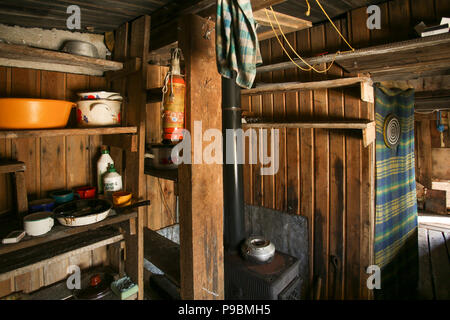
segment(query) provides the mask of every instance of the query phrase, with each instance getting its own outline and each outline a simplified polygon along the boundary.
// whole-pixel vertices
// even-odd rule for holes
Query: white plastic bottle
[[[104,190],[106,195],[110,195],[114,192],[122,190],[122,177],[117,172],[113,164],[111,164],[108,169],[107,173],[103,176]]]
[[[109,153],[108,149],[104,146],[103,148],[102,146],[102,154],[97,163],[97,186],[98,192],[99,194],[103,193],[104,189],[103,184],[103,177],[106,172],[107,172],[109,165],[114,165],[114,162]]]

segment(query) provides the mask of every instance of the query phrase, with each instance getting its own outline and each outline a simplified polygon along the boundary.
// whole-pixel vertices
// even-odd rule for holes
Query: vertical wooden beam
[[[223,187],[222,164],[201,164],[182,164],[179,168],[180,222],[181,298],[186,299],[224,299],[223,244]],[[186,129],[191,132],[192,158],[194,160],[194,121],[202,121],[202,131],[212,128],[221,130],[222,126],[221,98],[221,78],[217,71],[215,53],[215,41],[213,32],[210,40],[203,38],[205,28],[214,29],[214,23],[200,17],[191,15],[182,17],[179,30],[179,42],[185,58],[187,87],[186,108]]]
[[[125,151],[126,159],[124,171],[125,189],[133,193],[134,197],[139,198],[145,197],[144,155],[145,149],[145,133],[146,81],[147,73],[146,64],[142,64],[141,72],[137,72],[131,75],[127,79],[127,84],[128,102],[126,106],[125,115],[127,125],[134,125],[138,127],[137,135],[138,135],[137,152]],[[130,231],[126,235],[126,251],[127,255],[125,268],[127,273],[139,286],[139,290],[138,299],[143,299],[144,293],[144,285],[143,281],[144,273],[143,236],[143,231],[145,208],[140,207],[138,210],[138,215],[135,222],[130,223],[130,230],[136,227],[136,232],[132,235]],[[150,38],[150,16],[142,16],[131,23],[130,53],[128,58],[138,57],[147,62],[147,57]]]
[[[431,136],[430,121],[421,121],[417,123],[417,127],[418,131],[416,136],[418,147],[417,145],[418,152],[416,161],[418,161],[417,167],[418,169],[418,173],[416,173],[417,180],[423,185],[427,188],[432,189],[432,170],[431,147]]]

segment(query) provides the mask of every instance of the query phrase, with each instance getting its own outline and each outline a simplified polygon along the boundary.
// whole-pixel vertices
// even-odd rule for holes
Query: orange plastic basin
[[[0,129],[31,129],[54,128],[58,128],[65,127],[68,121],[71,109],[74,105],[74,103],[62,100],[36,99],[14,98],[0,98]]]

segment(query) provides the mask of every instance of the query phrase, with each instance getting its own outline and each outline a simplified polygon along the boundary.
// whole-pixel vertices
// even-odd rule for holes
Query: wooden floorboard
[[[448,252],[449,261],[450,259],[450,232],[445,232],[443,233],[446,240],[447,254]],[[450,291],[450,288],[449,289]]]
[[[429,242],[432,268],[432,274],[435,291],[435,295],[437,300],[446,300],[450,299],[450,262],[447,247],[445,241],[446,240],[442,232],[432,230],[428,230],[429,236]]]
[[[428,230],[424,228],[419,228],[419,274],[418,295],[420,300],[434,300],[433,286],[431,274],[431,267],[430,254],[428,240]]]

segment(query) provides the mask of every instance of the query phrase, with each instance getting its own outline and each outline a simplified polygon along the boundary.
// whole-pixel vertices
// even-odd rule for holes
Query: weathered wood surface
[[[0,270],[0,281],[28,272],[48,264],[57,262],[69,257],[76,256],[84,252],[88,252],[94,249],[119,241],[123,238],[122,234],[116,229],[109,227],[75,235],[71,237],[50,242],[31,248],[24,249],[1,255],[0,258],[1,265]]]
[[[26,170],[26,166],[24,162],[16,161],[9,161],[3,160],[1,161],[0,162],[0,173],[12,173],[20,171],[24,171]]]
[[[174,181],[176,181],[178,176],[178,170],[173,170],[153,169],[146,165],[144,170],[146,174],[147,195],[148,199],[152,201],[152,206],[147,208],[147,219],[146,226],[154,231],[176,223],[176,200],[175,191],[176,187]],[[160,143],[162,139],[162,119],[161,114],[162,102],[162,88],[166,74],[169,70],[168,67],[156,65],[148,65],[147,80],[147,93],[155,91],[159,93],[160,98],[151,101],[147,100],[146,115],[146,143]]]
[[[415,140],[417,145],[416,150],[416,180],[418,181],[427,188],[430,189],[432,188],[432,157],[430,156],[432,153],[431,143],[430,126],[430,121],[421,121],[416,123]]]
[[[136,126],[128,126],[124,127],[114,127],[92,128],[69,128],[65,129],[27,130],[0,130],[0,138],[15,139],[19,138],[38,137],[55,137],[78,136],[107,135],[126,134],[132,134],[137,132]]]
[[[181,298],[186,299],[224,299],[223,242],[223,189],[222,166],[218,164],[203,164],[183,164],[179,166],[180,213],[181,275]],[[193,133],[194,121],[202,120],[202,131],[209,128],[222,129],[221,98],[221,78],[217,71],[215,56],[215,41],[213,32],[209,41],[203,37],[202,28],[214,28],[213,23],[197,16],[187,16],[180,23],[180,36],[179,43],[184,53],[186,69],[187,90],[186,107],[186,129]],[[193,160],[201,155],[191,152]],[[197,136],[203,132],[195,132]]]
[[[450,158],[450,148],[431,148],[432,174],[432,179],[450,180],[450,164],[449,166]]]
[[[427,189],[425,193],[425,201],[424,208],[427,212],[440,214],[443,215],[447,215],[447,201],[446,191],[442,190],[439,190]]]
[[[126,78],[118,78],[110,84],[123,95],[129,98],[124,107],[123,116],[123,124],[137,127],[136,153],[131,148],[124,151],[126,161],[123,170],[123,183],[126,190],[133,193],[134,197],[140,199],[146,196],[146,186],[144,182],[144,160],[143,155],[145,151],[145,117],[147,64],[143,63],[139,71],[128,74]],[[150,38],[150,16],[143,16],[131,22],[123,25],[116,34],[116,44],[114,56],[117,60],[125,61],[137,58],[143,61],[147,61],[148,57]],[[125,262],[125,271],[139,287],[138,299],[143,299],[144,295],[144,279],[143,233],[145,208],[140,207],[136,218],[131,220],[125,228],[125,234],[127,258]]]
[[[153,231],[145,228],[144,235],[144,257],[167,275],[166,276],[178,286],[180,285],[180,245]]]
[[[16,67],[55,71],[93,75],[102,75],[104,71],[119,70],[123,68],[123,64],[119,62],[77,55],[56,51],[49,50],[14,44],[0,43],[0,65],[11,67]]]
[[[443,232],[436,231],[432,230],[428,230],[429,243],[431,263],[432,267],[432,275],[435,293],[436,300],[446,300],[450,299],[450,257],[446,247],[446,238]]]
[[[128,214],[113,215],[109,217],[104,220],[97,223],[84,226],[75,227],[68,227],[60,225],[54,226],[51,231],[44,236],[40,237],[25,236],[21,241],[15,244],[0,244],[0,255],[19,250],[39,245],[56,240],[64,238],[77,234],[92,230],[96,230],[105,226],[116,224],[137,216],[137,212],[127,213]]]
[[[420,300],[430,300],[434,299],[433,284],[431,268],[432,268],[431,264],[428,237],[428,230],[425,228],[419,228],[418,240],[419,248],[419,272],[418,293]]]
[[[359,132],[355,130],[329,130],[310,128],[294,128],[280,128],[280,171],[273,177],[260,175],[261,164],[244,166],[244,183],[251,186],[251,190],[245,188],[245,203],[276,209],[282,208],[292,213],[301,214],[308,218],[310,246],[309,251],[310,277],[308,285],[311,289],[319,277],[322,282],[320,293],[322,299],[369,299],[373,296],[366,286],[367,274],[364,269],[373,262],[374,207],[375,191],[375,148],[370,145],[366,148]],[[287,123],[298,122],[302,123],[331,122],[357,122],[369,123],[374,121],[374,103],[361,101],[361,86],[349,86],[285,92],[267,91],[260,95],[242,96],[242,107],[268,122]],[[302,56],[313,56],[327,51],[346,50],[346,44],[339,38],[331,24],[327,23],[288,35],[290,41]],[[300,82],[306,86],[312,82],[328,81],[343,77],[356,77],[356,74],[349,74],[335,64],[325,75],[291,68],[258,73],[256,83]],[[361,9],[353,12],[345,18],[335,20],[336,25],[350,42],[363,47],[370,45],[371,31],[357,27],[367,20],[365,11]],[[278,41],[273,39],[260,42],[264,63],[269,65],[288,60],[280,51]],[[374,130],[366,132],[366,141],[374,139]],[[326,65],[317,63],[315,67],[321,71]],[[315,293],[310,289],[310,298]],[[246,151],[251,148],[246,144]]]
[[[446,232],[450,232],[450,216],[439,215],[426,212],[424,213],[420,213],[418,217],[418,224],[420,228],[424,228],[437,231]]]
[[[403,57],[408,55],[412,58],[416,56],[415,54],[421,52],[421,50],[428,52],[425,56],[429,54],[430,50],[435,50],[442,53],[443,50],[447,50],[450,43],[450,36],[446,34],[403,41],[365,48],[340,54],[336,56],[334,53],[305,59],[306,62],[311,65],[319,65],[323,63],[331,63],[333,60],[349,72],[363,72],[372,71],[381,67],[382,61],[386,62],[390,61],[400,63],[404,65],[409,61],[403,62],[398,57],[401,53]],[[274,64],[268,64],[257,68],[257,72],[268,72],[296,67],[291,61]],[[302,67],[306,67],[305,63],[298,59],[293,60]],[[384,68],[394,68],[395,64],[394,65]],[[369,62],[371,67],[368,70]],[[380,65],[375,64],[379,61]]]
[[[243,90],[241,92],[242,95],[250,95],[261,94],[267,92],[285,92],[289,91],[312,90],[335,88],[347,86],[350,86],[364,82],[370,82],[370,78],[364,77],[352,77],[350,78],[344,78],[332,80],[327,80],[311,82],[300,82],[264,84],[257,84],[255,88]]]
[[[1,159],[18,160],[26,164],[25,178],[28,200],[32,200],[48,197],[48,192],[61,188],[70,188],[88,185],[96,185],[96,163],[100,153],[101,137],[83,135],[79,136],[63,135],[59,137],[46,137],[42,139],[35,136],[25,136],[13,139],[0,136],[0,155]],[[104,78],[83,75],[59,73],[38,70],[0,67],[0,97],[18,97],[73,100],[77,99],[76,92],[84,91],[107,90]],[[14,278],[0,282],[0,297],[12,292],[22,290],[26,292],[30,292],[63,279],[67,276],[66,269],[69,259],[41,267]],[[0,213],[12,212],[14,195],[11,180],[5,175],[0,175]],[[89,252],[83,253],[79,259],[71,258],[78,261],[84,266],[89,266],[93,263],[100,265],[105,258],[104,253],[107,248],[103,247]],[[75,126],[76,120],[74,112],[69,119],[70,126]]]

